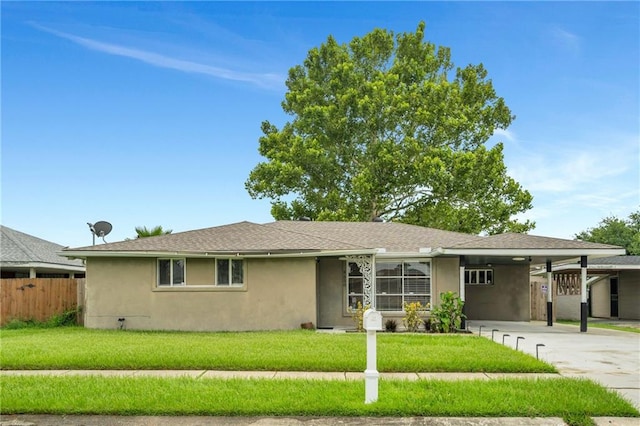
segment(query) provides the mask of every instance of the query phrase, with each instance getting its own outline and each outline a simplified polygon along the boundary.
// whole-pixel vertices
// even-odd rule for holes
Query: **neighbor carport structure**
[[[552,327],[552,285],[553,281],[552,277],[553,263],[562,262],[579,262],[581,271],[581,322],[580,331],[587,332],[587,276],[588,258],[593,258],[626,254],[625,250],[617,246],[573,240],[569,240],[513,233],[506,233],[487,237],[459,244],[453,247],[436,249],[436,255],[442,255],[446,256],[457,255],[460,259],[460,296],[462,300],[466,300],[465,289],[465,269],[467,265],[517,265],[525,263],[530,267],[537,265],[546,265],[548,285],[547,294],[547,324]]]

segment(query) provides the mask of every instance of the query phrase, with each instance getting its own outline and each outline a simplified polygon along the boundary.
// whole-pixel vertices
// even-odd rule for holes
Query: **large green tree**
[[[378,28],[363,37],[355,37],[349,44],[340,44],[331,36],[319,47],[311,49],[303,63],[290,69],[286,84],[288,89],[281,108],[294,118],[280,129],[267,121],[263,122],[258,152],[267,160],[259,163],[250,174],[245,186],[252,198],[272,198],[272,214],[275,219],[294,219],[305,216],[315,220],[367,221],[379,218],[472,233],[525,232],[535,225],[530,222],[519,223],[514,216],[531,208],[532,196],[508,175],[504,164],[502,143],[489,148],[485,144],[497,129],[506,129],[514,118],[502,98],[497,96],[482,64],[453,69],[449,48],[436,46],[424,40],[425,23],[420,23],[415,33],[395,33]]]
[[[590,228],[575,235],[575,239],[599,243],[610,244],[624,247],[629,255],[640,255],[640,209],[638,211],[631,213],[627,219],[621,219],[614,216],[610,216],[602,219],[596,228]]]

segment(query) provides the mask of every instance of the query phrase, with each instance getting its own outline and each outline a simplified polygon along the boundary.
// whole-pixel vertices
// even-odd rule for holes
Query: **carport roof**
[[[621,247],[605,244],[588,242],[577,240],[570,240],[541,236],[513,233],[507,233],[503,234],[493,235],[455,245],[454,248],[477,249],[575,249],[618,249]]]

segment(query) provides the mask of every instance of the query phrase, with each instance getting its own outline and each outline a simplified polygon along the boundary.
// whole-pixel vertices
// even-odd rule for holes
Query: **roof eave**
[[[283,251],[274,250],[272,251],[215,251],[205,252],[183,251],[72,251],[74,250],[60,252],[59,255],[71,258],[78,258],[85,259],[91,257],[127,257],[131,258],[168,257],[210,258],[221,257],[265,258],[309,257],[326,256],[367,255],[372,255],[378,252],[374,249],[345,249],[341,250],[315,250]]]
[[[0,262],[0,267],[5,268],[24,268],[47,269],[52,269],[64,271],[84,272],[86,270],[85,266],[79,265],[56,264],[52,263],[40,262]]]

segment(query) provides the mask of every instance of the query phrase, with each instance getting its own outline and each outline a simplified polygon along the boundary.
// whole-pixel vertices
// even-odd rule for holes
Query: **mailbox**
[[[363,319],[363,328],[368,331],[382,331],[382,317],[381,313],[372,309],[369,309],[364,312]]]

